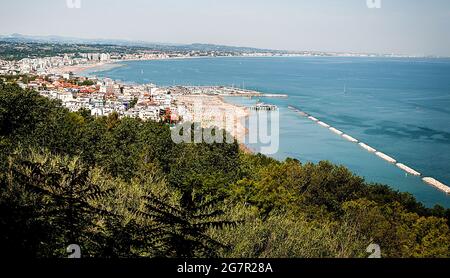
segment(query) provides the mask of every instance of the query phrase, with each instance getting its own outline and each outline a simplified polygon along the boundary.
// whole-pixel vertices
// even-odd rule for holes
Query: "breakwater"
[[[429,177],[426,177],[422,179],[424,182],[435,187],[444,192],[448,194],[450,194],[450,187],[449,187],[446,185],[433,178]]]
[[[376,149],[373,148],[369,146],[364,143],[360,142],[359,144],[361,147],[369,152],[375,153],[377,152]]]
[[[388,162],[394,164],[398,162],[393,158],[381,152],[375,152],[376,155],[381,158]]]
[[[385,161],[394,165],[405,172],[407,174],[415,176],[422,176],[422,173],[404,164],[399,162],[394,158],[366,144],[336,128],[326,123],[304,111],[296,107],[292,106],[288,106],[289,109],[293,111],[299,115],[304,117],[316,123],[322,127],[329,129],[332,132],[340,136],[344,139],[352,143],[356,143],[363,149],[369,152],[374,154]],[[425,177],[421,179],[423,182],[436,188],[446,193],[446,194],[450,194],[450,187],[435,179],[431,177]]]
[[[412,175],[419,176],[421,176],[421,173],[401,163],[397,163],[396,166],[408,173]]]

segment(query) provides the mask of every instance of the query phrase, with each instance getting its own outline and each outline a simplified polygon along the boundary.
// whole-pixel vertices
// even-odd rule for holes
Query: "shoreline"
[[[143,59],[128,59],[112,60],[105,62],[98,62],[89,64],[79,65],[73,65],[56,68],[50,70],[53,74],[69,73],[71,72],[75,74],[79,74],[90,69],[95,69],[91,72],[101,71],[103,66],[112,65],[116,65],[113,67],[121,67],[120,63],[125,62],[151,61],[172,60],[196,59],[211,58],[227,58],[252,57],[250,56],[204,56],[200,57],[171,57],[165,58]],[[271,57],[270,55],[265,57]],[[272,57],[277,57],[276,55]],[[109,68],[105,70],[112,69]],[[278,56],[281,57],[283,56]]]
[[[76,75],[78,75],[90,69],[94,69],[104,67],[108,65],[114,65],[118,62],[114,61],[112,62],[101,62],[89,64],[79,65],[74,65],[61,67],[50,70],[51,73],[56,74],[63,74],[72,73]]]
[[[248,133],[248,129],[245,125],[250,113],[247,107],[226,101],[223,95],[183,95],[178,97],[182,102],[192,106],[200,97],[204,107],[214,107],[214,110],[203,111],[201,115],[194,113],[193,114],[194,119],[201,119],[206,117],[206,121],[202,119],[202,127],[211,127],[216,126],[223,129],[234,137],[238,142],[240,149],[246,153],[255,153],[245,143],[245,137]],[[217,58],[219,57],[171,57],[173,58],[151,59],[138,59],[118,60],[106,62],[100,62],[91,64],[67,66],[54,69],[51,71],[56,74],[67,73],[71,72],[77,76],[81,76],[83,72],[93,69],[97,69],[88,73],[87,76],[95,77],[91,73],[97,71],[101,71],[103,67],[110,66],[106,70],[113,68],[123,66],[119,63],[130,61],[142,61],[165,60],[188,59]],[[213,119],[219,117],[226,118],[226,115],[234,115],[233,123],[233,127],[224,126],[224,123]],[[244,97],[247,95],[240,95],[237,97]],[[223,58],[229,58],[230,56],[223,56]],[[238,95],[229,95],[233,97]],[[215,112],[223,112],[218,114]],[[258,94],[261,92],[254,92]],[[116,81],[122,83],[122,81]]]
[[[354,138],[335,128],[306,113],[307,112],[298,111],[299,115],[305,116],[319,125],[326,128],[352,143],[360,144],[359,146],[369,152],[374,152],[381,159],[383,159],[404,171],[407,175],[423,177],[423,175],[406,165],[403,167],[404,164],[398,163],[393,159],[389,160],[377,153],[375,149]],[[158,59],[152,59],[118,60],[107,62],[91,64],[86,66],[73,66],[69,69],[77,69],[76,73],[78,74],[90,69],[100,68],[109,65],[116,65],[121,66],[120,63],[130,61],[142,61],[165,60],[197,59],[214,58],[235,58],[239,56],[226,56],[222,57],[178,57]],[[237,104],[225,101],[223,96],[219,95],[209,96],[211,95],[190,95],[188,96],[183,96],[193,99],[200,97],[206,99],[206,106],[211,107],[217,107],[220,109],[224,109],[227,107],[233,107],[230,109],[241,109],[245,110],[246,109]],[[230,132],[230,128],[223,128],[231,133],[234,138],[238,141],[240,149],[245,153],[256,153],[252,150],[244,143],[246,141],[241,139],[249,132],[246,129],[245,124],[235,124]],[[433,182],[427,182],[423,180],[424,185],[430,185],[435,188],[448,194],[450,194],[448,190],[442,190],[443,186],[436,186],[437,183]],[[238,122],[248,118],[248,110],[246,116],[237,116]],[[205,125],[205,127],[210,127],[215,125],[210,123],[209,125]],[[95,76],[91,72],[87,74],[89,75]],[[213,113],[209,113],[209,117],[215,114]],[[215,126],[222,127],[221,125],[217,125]],[[250,59],[254,57],[246,57]],[[244,95],[240,97],[245,97]]]
[[[224,100],[223,96],[217,95],[208,95],[200,94],[198,95],[181,95],[177,97],[177,102],[181,103],[187,107],[191,108],[191,114],[193,122],[199,122],[203,128],[217,127],[224,130],[236,139],[240,145],[244,145],[246,135],[248,134],[248,128],[244,125],[249,116],[248,108],[227,102]],[[228,126],[231,121],[232,126]]]
[[[213,113],[211,109],[206,112],[204,110],[201,115],[193,114],[194,119],[201,119],[202,126],[207,127],[216,126],[225,130],[231,134],[238,142],[242,151],[249,153],[254,153],[245,143],[245,137],[248,133],[245,123],[249,116],[248,108],[239,105],[234,103],[226,102],[221,95],[192,95],[188,96],[181,96],[185,101],[190,98],[194,100],[199,97],[204,101],[203,105],[216,108]],[[422,173],[415,170],[404,164],[400,163],[395,159],[381,152],[341,131],[298,109],[294,107],[288,107],[292,110],[296,111],[301,115],[306,117],[321,126],[340,136],[351,143],[356,143],[363,149],[374,154],[380,158],[396,166],[407,174],[414,176],[422,176]],[[221,58],[240,57],[238,56],[224,56],[222,57],[176,57],[157,59],[120,60],[107,63],[99,63],[84,67],[78,67],[80,73],[89,69],[102,67],[109,64],[117,64],[126,61],[140,61],[163,60],[167,60],[205,58]],[[226,114],[233,115],[237,119],[232,128],[225,125],[221,122],[211,118],[219,117],[224,118]],[[427,184],[431,185],[435,188],[445,192],[447,195],[450,194],[450,187],[440,182],[431,182],[423,180]],[[205,115],[208,119],[209,123],[205,123],[202,119]],[[216,112],[222,110],[222,114]],[[276,56],[265,56],[268,57],[278,57]],[[189,105],[193,105],[192,101]]]
[[[281,55],[253,56],[249,55],[221,56],[204,56],[182,57],[153,58],[151,59],[128,59],[112,60],[105,62],[100,62],[92,64],[67,66],[60,68],[54,70],[62,70],[64,74],[70,72],[78,74],[90,69],[100,68],[107,65],[112,65],[130,61],[130,62],[137,61],[150,61],[173,60],[200,59],[231,58],[382,58],[397,58],[408,59],[435,58],[439,58],[444,59],[447,57],[405,57],[367,56],[349,56],[331,55],[327,56],[315,55],[303,55],[299,54],[297,55]],[[119,67],[123,65],[118,65]]]

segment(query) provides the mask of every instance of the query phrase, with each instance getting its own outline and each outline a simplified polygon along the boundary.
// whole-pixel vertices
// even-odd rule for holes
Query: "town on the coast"
[[[115,112],[120,118],[129,117],[173,124],[184,122],[197,122],[204,128],[216,127],[225,130],[240,142],[244,143],[248,131],[245,122],[251,112],[278,110],[275,105],[266,104],[258,101],[254,106],[246,107],[225,102],[224,97],[234,96],[259,98],[264,97],[287,97],[287,95],[275,94],[265,94],[252,90],[231,86],[158,86],[154,84],[133,84],[120,82],[109,78],[100,78],[95,76],[95,69],[107,66],[120,66],[119,61],[174,59],[236,55],[222,52],[140,52],[130,54],[108,53],[78,53],[62,54],[50,57],[28,58],[17,60],[0,60],[0,77],[5,82],[11,81],[17,83],[21,88],[35,90],[42,96],[61,101],[62,105],[73,112],[85,110],[95,117],[109,116]],[[410,175],[421,176],[422,174],[365,144],[304,112],[293,109],[297,112],[324,127],[328,128],[350,142],[357,143],[363,148],[385,160],[396,165]],[[450,195],[450,187],[431,177],[422,177],[423,181]],[[277,55],[276,53],[256,53],[244,53],[249,57],[255,57]],[[94,69],[93,73],[83,76],[82,71]]]
[[[21,88],[35,90],[42,96],[61,101],[63,106],[74,112],[84,109],[92,115],[97,117],[106,116],[116,112],[119,117],[131,117],[143,120],[162,121],[172,124],[183,122],[200,122],[203,127],[217,127],[222,128],[237,138],[243,138],[247,130],[241,120],[248,116],[249,110],[272,110],[277,108],[263,103],[258,103],[253,107],[248,108],[228,103],[223,100],[224,96],[267,97],[283,97],[283,95],[262,94],[252,90],[230,86],[173,86],[163,87],[152,84],[134,84],[124,83],[108,78],[99,78],[92,74],[83,76],[82,71],[114,64],[120,61],[137,60],[147,60],[196,57],[196,53],[184,54],[162,53],[144,54],[146,53],[120,55],[108,53],[77,53],[49,57],[29,58],[13,61],[0,60],[0,76],[3,80],[17,83]],[[225,117],[232,115],[234,119],[232,125],[226,125]]]

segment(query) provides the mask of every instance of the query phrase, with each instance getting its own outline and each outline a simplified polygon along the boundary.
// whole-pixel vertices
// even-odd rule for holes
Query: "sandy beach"
[[[177,97],[177,102],[182,103],[187,107],[191,115],[191,119],[188,119],[189,121],[200,122],[203,128],[218,127],[225,130],[233,136],[239,142],[241,150],[247,153],[253,152],[244,143],[248,130],[245,125],[247,119],[249,115],[249,110],[245,107],[226,102],[222,96],[214,95],[182,95]],[[116,61],[100,62],[90,64],[67,66],[53,69],[52,72],[61,74],[64,73],[72,73],[79,75],[84,71],[94,69],[98,71],[105,70],[121,66],[118,62],[124,61],[126,60],[114,60]],[[168,59],[184,59],[182,58],[165,58]]]
[[[105,62],[99,62],[87,64],[67,66],[56,68],[51,69],[50,72],[56,74],[70,73],[71,72],[75,74],[80,73],[86,70],[95,69],[99,71],[105,69],[105,70],[110,69],[113,67],[117,67],[121,66],[118,62],[133,61],[142,61],[165,60],[172,60],[195,59],[199,59],[210,58],[213,56],[201,56],[199,57],[169,57],[142,59],[132,59],[112,60]],[[241,57],[245,57],[249,58],[253,56],[220,56],[214,58],[226,58]]]
[[[71,73],[78,74],[90,69],[96,69],[100,70],[105,69],[105,70],[120,66],[120,64],[116,63],[119,61],[110,61],[108,62],[101,62],[88,64],[78,65],[66,66],[52,69],[50,73],[58,74]]]
[[[203,128],[214,127],[218,127],[225,130],[238,140],[239,143],[243,144],[248,130],[245,126],[245,122],[249,114],[248,108],[224,101],[223,96],[211,95],[183,95],[181,96],[177,96],[177,102],[182,103],[187,107],[191,115],[190,121],[200,122]],[[65,73],[73,73],[78,75],[84,71],[92,69],[100,70],[120,66],[119,61],[110,61],[108,62],[101,62],[89,64],[68,66],[52,69],[52,72],[60,74]]]
[[[249,116],[249,112],[247,108],[233,104],[228,103],[224,101],[223,97],[219,96],[203,95],[183,95],[181,96],[177,96],[177,102],[182,103],[187,107],[192,117],[191,121],[200,122],[203,128],[214,127],[218,127],[225,130],[238,140],[239,143],[243,143],[248,130],[245,126],[245,119]]]

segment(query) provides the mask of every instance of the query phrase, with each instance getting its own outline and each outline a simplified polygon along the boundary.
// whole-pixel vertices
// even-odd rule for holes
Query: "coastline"
[[[296,58],[301,57],[305,58],[314,57],[340,57],[344,58],[353,57],[357,58],[359,57],[364,58],[368,58],[364,56],[341,56],[337,55],[327,56],[298,55],[277,55],[255,56],[235,55],[233,56],[201,56],[179,57],[151,58],[152,59],[128,59],[112,60],[105,62],[100,62],[83,65],[78,65],[66,66],[58,68],[52,69],[50,73],[70,73],[79,74],[87,70],[93,69],[92,73],[93,72],[102,70],[102,67],[109,65],[114,65],[120,67],[120,62],[137,61],[149,61],[172,60],[185,60],[192,59],[225,58]],[[414,58],[412,57],[403,57],[406,58]],[[112,68],[107,68],[104,70],[111,69]],[[392,58],[390,57],[383,57],[386,58]],[[378,58],[383,58],[382,56]]]
[[[302,55],[278,55],[256,56],[246,55],[222,56],[202,56],[180,57],[150,58],[152,59],[128,59],[112,60],[105,62],[100,62],[89,64],[83,65],[79,65],[65,66],[60,68],[52,69],[50,73],[70,73],[79,74],[87,70],[93,69],[92,72],[99,71],[103,70],[102,66],[103,67],[110,65],[114,65],[114,67],[121,67],[120,62],[137,61],[149,61],[172,60],[202,59],[215,58],[280,58],[300,58],[321,57],[328,58],[326,57],[345,58],[400,58],[411,59],[422,58],[422,57],[395,57],[377,56],[346,56],[334,55],[326,56]],[[108,67],[105,70],[112,69]],[[429,57],[423,57],[424,59]]]
[[[235,138],[241,146],[244,144],[246,135],[248,134],[248,130],[245,125],[246,120],[249,116],[248,108],[234,104],[225,101],[223,97],[218,95],[182,95],[177,97],[177,102],[182,103],[187,107],[189,107],[193,122],[199,122],[203,128],[217,127],[223,129]]]
[[[164,58],[142,59],[128,59],[112,60],[105,62],[99,62],[87,64],[77,65],[73,65],[56,68],[50,70],[51,73],[56,74],[68,74],[66,73],[80,74],[88,70],[92,70],[91,72],[113,69],[112,68],[123,66],[119,63],[131,61],[145,61],[168,60],[177,60],[190,59],[213,58],[220,58],[243,57],[247,56],[218,56],[216,57],[206,56],[204,57],[172,57]]]
[[[220,95],[184,95],[179,97],[178,100],[191,107],[195,104],[201,102],[202,107],[206,107],[200,112],[193,109],[191,112],[194,120],[200,119],[201,124],[203,128],[219,127],[229,133],[238,141],[240,149],[246,153],[254,153],[245,143],[245,137],[248,133],[245,123],[249,116],[248,108],[225,101],[224,97]],[[101,62],[83,65],[76,65],[68,66],[52,69],[51,73],[62,74],[72,73],[80,77],[84,71],[92,70],[86,75],[90,75],[96,71],[107,70],[122,66],[120,63],[127,61],[146,61],[159,60],[180,59],[209,58],[207,57],[172,57],[174,58],[153,59],[117,60],[106,62]],[[227,126],[226,116],[233,115],[232,126]]]
[[[108,63],[100,63],[89,65],[85,67],[81,67],[81,72],[84,70],[94,69],[96,67],[101,67],[107,64],[118,64],[122,62],[131,61],[150,61],[154,60],[187,59],[192,59],[197,58],[195,59],[212,58],[229,58],[227,57],[175,57],[177,58],[155,59],[147,59],[125,60],[115,60]],[[320,125],[325,128],[329,128],[330,130],[338,135],[343,135],[342,131],[336,129],[332,129],[324,125]],[[245,144],[238,140],[241,149],[246,150],[251,152]],[[401,191],[410,192],[409,189],[403,188]],[[319,119],[315,118],[311,118],[311,120],[317,120],[318,125]],[[367,149],[367,151],[371,152],[372,148]],[[354,140],[349,142],[359,143]],[[404,173],[412,176],[414,176],[410,173]],[[222,98],[222,102],[227,101]],[[359,145],[364,149],[364,145]],[[219,98],[222,96],[213,96]],[[237,106],[240,104],[231,104]],[[421,181],[421,186],[423,186],[423,182]],[[220,108],[223,104],[218,105]],[[241,131],[240,134],[246,133]],[[91,75],[90,71],[87,75]],[[342,138],[347,139],[346,136]],[[96,74],[92,74],[93,77]],[[214,100],[218,102],[220,100]],[[390,185],[394,183],[389,183]],[[242,128],[245,130],[245,127]],[[384,183],[389,184],[387,182]]]
[[[85,71],[92,69],[99,69],[94,71],[98,71],[105,67],[109,65],[114,65],[121,66],[117,63],[121,61],[111,61],[109,62],[101,62],[88,64],[80,65],[74,65],[61,67],[50,70],[51,73],[56,74],[63,74],[72,73],[78,75],[84,72]],[[105,69],[111,69],[111,67],[109,67]]]
[[[200,100],[202,104],[202,106],[207,108],[200,112],[193,110],[191,115],[195,119],[200,119],[202,126],[206,128],[215,126],[225,130],[233,136],[238,142],[241,150],[247,153],[254,153],[245,143],[245,138],[248,133],[248,129],[245,124],[249,116],[248,108],[243,106],[226,101],[222,95],[184,95],[178,97],[178,101],[182,102],[189,106],[192,106]],[[211,58],[209,57],[170,57],[172,58],[152,59],[138,59],[118,60],[107,62],[102,62],[86,65],[69,66],[61,68],[55,69],[58,73],[67,73],[71,72],[77,75],[79,75],[88,70],[94,70],[89,72],[89,75],[94,72],[103,70],[104,68],[108,69],[123,66],[119,63],[129,61],[142,61],[165,60],[192,59]],[[233,122],[233,126],[227,126],[226,121],[222,121],[219,119],[226,119],[226,115],[234,115]],[[223,56],[223,58],[228,58],[228,56]]]

